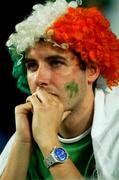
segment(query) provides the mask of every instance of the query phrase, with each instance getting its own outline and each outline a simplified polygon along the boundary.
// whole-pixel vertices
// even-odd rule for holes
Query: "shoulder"
[[[112,113],[113,116],[117,116],[119,119],[119,86],[117,87],[116,87],[111,90],[107,93],[105,93],[105,99],[104,97],[105,105],[105,112],[111,115]]]
[[[113,113],[117,113],[115,112],[119,111],[119,86],[118,86],[116,87],[115,87],[111,89],[107,88],[105,89],[96,89],[95,92],[95,105],[96,107],[98,103],[99,105],[99,103],[103,105],[103,108],[105,113],[108,112],[109,114],[113,112]]]
[[[96,168],[98,172],[99,179],[118,179],[119,175],[118,167],[119,161],[119,149],[118,151],[119,143],[119,116],[119,86],[117,87],[116,87],[111,90],[107,90],[97,89],[95,93],[95,98],[94,117],[93,122],[91,135],[92,135],[93,146],[96,163],[97,167]]]
[[[15,137],[15,133],[10,139],[8,142],[0,155],[0,176],[1,176],[6,166],[9,156],[10,152],[11,152],[12,146],[14,142]]]

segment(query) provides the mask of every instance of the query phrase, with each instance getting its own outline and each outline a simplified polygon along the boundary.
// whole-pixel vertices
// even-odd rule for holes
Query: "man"
[[[32,14],[25,20],[16,26],[16,32],[11,35],[7,43],[8,48],[12,56],[14,63],[14,76],[18,78],[18,87],[23,91],[27,92],[29,95],[25,103],[15,107],[16,130],[15,134],[8,143],[1,156],[0,163],[0,169],[1,179],[72,179],[94,178],[103,179],[117,179],[119,176],[118,166],[119,160],[118,142],[119,112],[119,89],[112,86],[118,86],[119,78],[119,41],[109,28],[109,21],[95,8],[84,9],[86,8],[77,7],[77,3],[73,1],[68,3],[64,0],[57,0],[56,2],[43,5],[39,4],[35,6]]]

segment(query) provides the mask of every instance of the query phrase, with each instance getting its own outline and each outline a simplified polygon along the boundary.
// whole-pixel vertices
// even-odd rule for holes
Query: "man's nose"
[[[40,64],[40,65],[36,73],[36,75],[35,79],[38,86],[45,86],[49,84],[51,79],[51,74],[52,74],[50,69],[49,69],[48,65],[44,64]]]

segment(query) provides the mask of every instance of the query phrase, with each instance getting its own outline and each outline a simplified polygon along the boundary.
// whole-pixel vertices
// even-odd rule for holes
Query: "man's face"
[[[48,93],[58,97],[61,102],[63,103],[65,111],[66,110],[71,110],[75,108],[75,106],[76,106],[84,100],[87,90],[87,83],[88,85],[87,79],[87,75],[86,71],[84,71],[80,70],[78,58],[69,50],[64,50],[58,47],[53,47],[50,43],[42,42],[41,42],[36,44],[34,48],[31,48],[27,51],[26,56],[25,62],[27,70],[27,76],[28,82],[31,92],[32,93],[36,92],[39,89],[43,89],[47,91]]]

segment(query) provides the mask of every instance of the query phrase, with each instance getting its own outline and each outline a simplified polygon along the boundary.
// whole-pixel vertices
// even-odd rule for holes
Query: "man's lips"
[[[58,95],[57,94],[53,92],[48,92],[47,90],[48,93],[54,96],[58,97]]]

